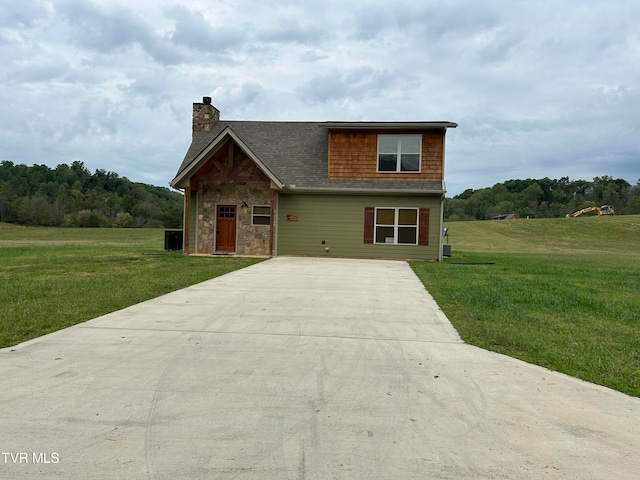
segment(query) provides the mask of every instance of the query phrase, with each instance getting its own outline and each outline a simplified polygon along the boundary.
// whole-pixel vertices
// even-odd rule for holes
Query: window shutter
[[[374,243],[374,225],[375,207],[365,207],[364,218],[364,243],[370,244]]]
[[[429,229],[429,208],[419,208],[419,220],[418,245],[428,245]]]

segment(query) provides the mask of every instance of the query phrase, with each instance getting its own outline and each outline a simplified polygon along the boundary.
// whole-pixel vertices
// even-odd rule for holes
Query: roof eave
[[[443,189],[427,190],[389,189],[361,188],[347,188],[325,187],[302,187],[288,186],[280,191],[282,193],[321,194],[350,194],[365,195],[369,194],[382,195],[390,195],[425,196],[444,195],[447,191]]]
[[[188,184],[187,180],[208,160],[209,156],[220,148],[224,143],[227,136],[234,140],[238,145],[250,158],[267,177],[279,188],[284,188],[284,184],[259,158],[234,131],[229,127],[227,127],[214,138],[208,145],[187,167],[177,174],[175,178],[169,184],[174,188],[185,188]]]
[[[440,129],[455,128],[459,125],[453,122],[445,121],[419,121],[417,122],[327,122],[319,123],[320,126],[332,129],[352,129],[373,130],[377,129],[394,130],[419,129]]]

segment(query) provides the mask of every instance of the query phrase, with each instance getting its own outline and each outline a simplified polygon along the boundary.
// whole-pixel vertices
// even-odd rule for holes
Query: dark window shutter
[[[374,243],[374,225],[375,207],[365,207],[364,220],[364,243],[370,244]]]
[[[418,245],[428,245],[429,229],[429,209],[425,208],[419,208],[419,220]]]

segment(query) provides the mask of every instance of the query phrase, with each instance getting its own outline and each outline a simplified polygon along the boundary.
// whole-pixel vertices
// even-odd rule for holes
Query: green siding
[[[281,255],[322,255],[344,257],[388,258],[437,260],[439,256],[441,197],[373,196],[296,195],[288,195],[280,194],[277,216],[278,228],[277,253]],[[429,246],[386,245],[364,244],[364,211],[365,207],[410,207],[430,209]],[[298,215],[298,222],[288,221],[287,215]],[[329,247],[330,251],[325,253],[325,247]]]

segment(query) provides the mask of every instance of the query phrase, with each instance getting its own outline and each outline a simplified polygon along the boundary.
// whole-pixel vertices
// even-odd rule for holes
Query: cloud
[[[128,48],[149,36],[148,26],[129,10],[121,7],[113,7],[108,10],[103,9],[92,3],[80,0],[66,0],[57,4],[57,12],[63,16],[71,27],[72,39],[76,45],[103,53],[110,53]]]
[[[266,22],[252,22],[243,18],[236,21],[212,13],[208,15],[203,12],[180,6],[173,6],[164,10],[165,17],[174,21],[174,30],[167,35],[173,45],[198,53],[202,59],[235,66],[248,58],[257,63],[268,63],[272,59],[283,54],[279,49],[302,45],[314,46],[329,34],[325,30],[314,24],[291,16],[291,13],[281,14],[279,8],[269,13],[273,20]]]
[[[63,58],[57,58],[40,55],[29,60],[15,61],[5,65],[5,70],[4,75],[0,74],[5,78],[7,85],[63,81],[70,69],[69,63]]]
[[[342,71],[334,70],[315,77],[297,89],[297,94],[303,102],[311,104],[333,102],[358,101],[367,96],[375,96],[405,87],[415,81],[402,72],[392,72],[384,70],[375,70],[367,66],[349,71]]]
[[[330,37],[330,33],[316,25],[303,24],[300,19],[281,19],[276,24],[267,26],[264,30],[258,32],[257,41],[281,44],[291,44],[316,45],[321,42]]]
[[[19,1],[9,1],[0,3],[0,26],[12,28],[32,28],[38,25],[42,18],[48,17],[48,9],[45,2],[37,0],[23,0]]]
[[[353,37],[360,40],[370,40],[377,37],[394,36],[417,38],[426,47],[438,42],[463,36],[467,37],[476,32],[492,28],[498,24],[500,16],[500,7],[496,6],[494,1],[483,2],[483,8],[478,8],[477,2],[469,0],[454,2],[404,2],[400,3],[388,2],[377,3],[375,9],[366,3],[361,3],[349,10],[349,21],[353,26]]]
[[[117,6],[102,7],[89,1],[77,0],[64,0],[56,4],[57,12],[69,26],[69,33],[71,42],[80,49],[88,49],[98,54],[111,55],[127,52],[139,47],[155,61],[163,65],[173,65],[186,61],[186,55],[166,38],[154,29],[154,25],[144,19],[143,14],[128,7]]]
[[[231,28],[225,25],[216,25],[210,22],[201,11],[193,11],[183,6],[176,6],[166,10],[167,17],[175,19],[175,29],[170,36],[171,41],[176,44],[185,46],[193,50],[208,53],[215,52],[219,54],[242,44],[246,34],[241,28]]]

